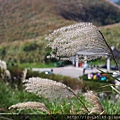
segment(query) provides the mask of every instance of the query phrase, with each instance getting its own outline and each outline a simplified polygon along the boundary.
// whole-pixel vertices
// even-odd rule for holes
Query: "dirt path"
[[[45,70],[50,71],[52,70],[50,69],[53,69],[53,73],[56,74],[64,75],[65,76],[69,76],[75,78],[80,78],[78,77],[83,75],[83,68],[77,68],[73,66],[66,66],[68,67],[64,67],[52,68],[34,68],[33,71],[40,71],[38,72],[47,71]],[[89,74],[87,73],[97,72],[99,71],[95,68],[93,69],[88,69],[84,72],[86,73]]]

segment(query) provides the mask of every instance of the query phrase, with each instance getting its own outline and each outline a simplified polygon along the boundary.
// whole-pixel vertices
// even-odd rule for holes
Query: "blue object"
[[[100,80],[102,81],[106,81],[106,76],[103,76],[103,78],[102,76]]]
[[[53,73],[49,71],[45,71],[45,74],[51,74]]]

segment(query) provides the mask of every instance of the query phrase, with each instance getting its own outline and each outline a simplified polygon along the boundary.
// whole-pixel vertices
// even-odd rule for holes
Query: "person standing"
[[[87,61],[85,61],[83,65],[83,76],[85,73],[85,71],[88,67]]]

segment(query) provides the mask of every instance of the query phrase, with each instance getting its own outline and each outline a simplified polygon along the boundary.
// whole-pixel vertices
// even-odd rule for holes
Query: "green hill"
[[[114,46],[118,49],[120,50],[120,30],[119,32],[120,28],[120,23],[115,24],[109,25],[108,25],[100,27],[100,29],[104,35],[106,40],[110,46]]]
[[[7,61],[9,64],[11,61],[18,64],[19,63],[24,63],[29,62],[30,64],[34,62],[35,63],[39,63],[39,64],[44,62],[44,58],[48,51],[48,50],[45,49],[46,44],[47,46],[47,41],[44,40],[44,37],[39,37],[31,39],[30,39],[26,41],[20,41],[10,42],[6,44],[7,43],[1,43],[0,50],[0,59]],[[105,37],[106,40],[110,46],[116,46],[120,51],[120,34],[119,30],[120,26],[120,23],[117,24],[109,25],[101,27],[100,28],[100,29]]]

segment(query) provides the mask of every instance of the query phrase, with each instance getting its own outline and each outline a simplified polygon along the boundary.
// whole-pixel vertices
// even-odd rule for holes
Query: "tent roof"
[[[108,56],[110,54],[106,53],[98,53],[90,52],[80,51],[75,54],[79,55],[90,56]]]

